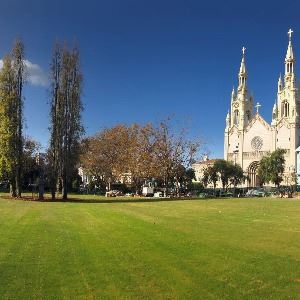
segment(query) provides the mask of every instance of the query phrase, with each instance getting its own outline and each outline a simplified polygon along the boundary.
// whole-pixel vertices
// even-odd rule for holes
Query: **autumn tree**
[[[145,181],[149,181],[157,176],[157,169],[155,157],[155,151],[156,139],[155,130],[152,124],[147,124],[143,126],[135,124],[128,128],[129,130],[128,156],[126,160],[127,162],[127,170],[130,174],[132,185],[136,192],[140,190]]]
[[[22,174],[23,152],[23,91],[24,77],[25,65],[24,50],[24,46],[21,40],[17,39],[14,45],[12,52],[13,68],[14,78],[15,100],[14,106],[15,126],[14,150],[15,160],[15,167],[16,195],[21,198]]]
[[[186,168],[190,168],[194,160],[195,156],[198,152],[202,142],[195,139],[188,139],[186,129],[184,128],[177,132],[173,130],[169,120],[165,120],[167,121],[162,121],[156,129],[155,146],[155,150],[156,170],[156,174],[163,180],[167,195],[169,183],[175,182],[175,184],[177,195],[179,190],[179,181],[181,174],[182,169],[179,166],[183,166]]]
[[[23,138],[22,134],[23,124],[23,95],[24,73],[25,68],[24,63],[24,48],[23,44],[19,39],[15,43],[11,54],[6,56],[3,61],[3,67],[0,72],[0,176],[10,181],[10,185],[11,195],[14,197],[21,197],[22,180],[23,148]]]
[[[126,159],[124,161],[127,151],[128,134],[126,126],[122,125],[118,125],[112,128],[105,129],[91,137],[88,138],[83,141],[83,145],[84,149],[81,156],[80,163],[91,178],[95,181],[98,186],[106,185],[110,191],[110,184],[115,181],[116,177],[126,171],[125,167]]]
[[[82,78],[79,62],[79,53],[76,47],[71,50],[66,46],[62,48],[59,44],[55,44],[51,66],[51,104],[50,117],[51,121],[50,128],[50,146],[49,153],[51,169],[51,188],[52,200],[55,196],[56,184],[60,181],[62,188],[62,199],[67,200],[68,189],[73,171],[77,166],[79,155],[79,148],[80,140],[84,131],[81,120],[82,103],[81,102]]]
[[[3,60],[3,66],[0,72],[0,172],[1,178],[9,181],[11,194],[14,197],[16,197],[15,167],[16,163],[14,153],[14,140],[16,128],[14,123],[13,123],[15,95],[14,84],[14,76],[12,64],[12,59],[10,55],[6,55]]]
[[[125,179],[126,173],[129,177],[134,188],[138,190],[145,179],[153,176],[153,170],[151,160],[151,156],[153,143],[153,131],[151,125],[142,126],[135,124],[129,127],[121,124],[113,127],[104,129],[95,135],[84,140],[83,145],[84,149],[81,156],[81,164],[89,175],[94,179],[98,186],[106,185],[109,191],[112,183],[121,179]]]
[[[85,149],[81,157],[81,163],[83,167],[100,186],[103,182],[110,189],[109,183],[123,179],[127,176],[132,188],[137,192],[140,191],[143,184],[148,181],[163,182],[167,190],[169,183],[175,184],[178,192],[180,186],[190,183],[195,174],[189,169],[194,155],[197,150],[197,143],[188,140],[182,135],[171,134],[171,129],[168,123],[161,123],[159,127],[155,127],[151,124],[142,125],[134,124],[130,126],[122,125],[117,125],[111,128],[107,128],[93,136],[85,140]]]

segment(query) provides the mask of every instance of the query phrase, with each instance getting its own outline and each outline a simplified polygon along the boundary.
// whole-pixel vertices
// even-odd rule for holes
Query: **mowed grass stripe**
[[[226,200],[123,203],[47,203],[0,200],[0,296],[4,299],[214,299],[297,299],[300,292],[300,266],[299,239],[300,223],[300,202],[272,199],[238,199]]]

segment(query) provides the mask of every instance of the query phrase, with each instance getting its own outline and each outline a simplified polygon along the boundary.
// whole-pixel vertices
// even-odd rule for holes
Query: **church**
[[[255,187],[260,185],[259,178],[257,172],[261,158],[278,148],[286,149],[285,159],[286,161],[283,185],[287,185],[296,184],[293,181],[297,172],[296,152],[300,152],[298,148],[300,141],[300,103],[298,86],[296,82],[295,67],[295,58],[292,45],[292,32],[291,28],[288,32],[288,45],[286,55],[284,62],[285,68],[284,76],[279,76],[277,88],[277,98],[272,110],[272,120],[270,125],[259,113],[260,104],[258,103],[254,106],[254,100],[248,90],[247,81],[247,72],[245,58],[245,47],[242,48],[242,56],[241,63],[238,75],[238,85],[237,90],[233,89],[231,94],[230,109],[226,117],[226,126],[224,136],[224,159],[239,164],[248,178],[244,186],[251,187]]]

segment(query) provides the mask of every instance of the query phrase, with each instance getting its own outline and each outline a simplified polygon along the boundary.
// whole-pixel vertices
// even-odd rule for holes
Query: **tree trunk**
[[[176,194],[178,198],[180,196],[179,189],[179,182],[177,176],[176,177]]]
[[[17,197],[16,188],[14,180],[11,180],[10,185],[10,191],[11,197],[17,198],[15,197]]]
[[[17,166],[16,171],[16,175],[15,179],[16,183],[15,186],[16,184],[16,195],[19,199],[21,196],[21,175],[20,168],[21,167]]]
[[[168,196],[168,177],[165,177],[165,196]]]
[[[68,190],[67,189],[67,177],[66,172],[64,169],[64,173],[62,177],[62,200],[66,201],[67,199]]]
[[[51,200],[55,200],[56,198],[56,189],[55,180],[53,177],[51,180],[51,187],[50,185],[51,193]]]
[[[39,184],[39,200],[44,200],[44,183],[42,178],[41,181]]]

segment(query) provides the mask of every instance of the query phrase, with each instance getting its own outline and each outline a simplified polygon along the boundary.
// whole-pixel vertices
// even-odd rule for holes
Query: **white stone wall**
[[[276,148],[286,149],[290,149],[290,130],[291,129],[287,128],[286,124],[281,124],[281,125],[277,127],[277,132],[276,139],[277,137],[276,144]]]
[[[261,138],[263,142],[262,147],[259,151],[270,151],[272,146],[272,135],[271,128],[267,128],[264,124],[265,123],[261,122],[260,118],[256,118],[254,122],[250,128],[247,128],[244,134],[244,146],[243,148],[244,152],[251,152],[256,151],[252,148],[251,143],[253,139],[253,138],[257,136]]]

